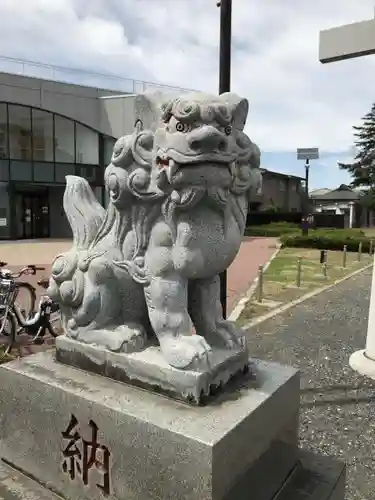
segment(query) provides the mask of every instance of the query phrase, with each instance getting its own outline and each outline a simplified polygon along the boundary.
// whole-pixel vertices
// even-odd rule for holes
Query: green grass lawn
[[[343,267],[343,251],[327,251],[326,276],[320,263],[320,250],[300,248],[283,248],[277,255],[264,274],[263,283],[263,298],[260,303],[257,299],[257,290],[254,294],[237,320],[239,324],[244,325],[255,317],[266,313],[274,308],[294,300],[325,285],[333,283],[337,280],[371,263],[373,258],[366,254],[362,254],[359,262],[357,252],[347,252],[346,267]],[[299,258],[301,258],[301,280],[300,287],[297,286],[297,271]]]
[[[5,347],[0,345],[0,364],[2,364],[13,360],[14,358],[15,360],[15,356],[9,354],[5,354]]]
[[[367,237],[370,238],[374,238],[375,241],[375,228],[364,228],[363,230]]]

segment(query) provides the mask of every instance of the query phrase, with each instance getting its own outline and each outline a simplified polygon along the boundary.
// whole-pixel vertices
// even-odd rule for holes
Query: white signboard
[[[312,160],[319,159],[319,149],[317,148],[301,148],[297,149],[297,159],[300,160]]]
[[[5,218],[0,218],[0,227],[4,227],[7,226],[7,219]]]
[[[321,63],[328,63],[370,55],[375,53],[375,19],[362,21],[340,26],[321,31],[319,37],[319,59]]]

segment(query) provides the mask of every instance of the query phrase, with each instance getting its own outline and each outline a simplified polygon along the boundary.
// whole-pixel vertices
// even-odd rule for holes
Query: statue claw
[[[215,330],[211,334],[206,336],[208,341],[211,345],[219,348],[232,349],[244,349],[246,346],[246,338],[243,333],[243,331],[237,328],[232,322],[226,320],[222,320],[217,323]]]
[[[191,370],[208,369],[210,364],[209,361],[209,356],[211,352],[211,348],[204,338],[198,335],[187,336],[179,335],[181,336],[164,339],[161,343],[161,349],[164,356],[168,363],[175,368]]]

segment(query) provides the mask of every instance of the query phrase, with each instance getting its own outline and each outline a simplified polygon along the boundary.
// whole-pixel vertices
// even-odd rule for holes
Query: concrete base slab
[[[61,500],[61,497],[56,495],[51,491],[44,487],[34,480],[20,472],[8,466],[4,463],[0,462],[0,496],[1,500]]]
[[[209,359],[209,366],[199,370],[182,370],[174,368],[167,363],[162,355],[159,347],[151,346],[140,352],[126,353],[113,352],[97,346],[85,344],[64,335],[56,338],[56,359],[61,363],[114,379],[118,381],[132,384],[140,387],[157,391],[173,397],[197,404],[203,404],[209,396],[216,392],[219,387],[224,387],[234,376],[246,373],[250,367],[246,348],[236,351],[220,349],[213,349]]]
[[[318,456],[310,452],[300,451],[299,456],[299,463],[284,486],[274,500],[345,500],[345,493],[346,467],[344,463],[327,456]]]
[[[352,369],[363,375],[375,380],[375,361],[371,359],[366,356],[365,350],[360,350],[353,353],[349,359],[349,364]]]
[[[300,452],[297,466],[277,495],[277,500],[343,500],[345,495],[345,465],[327,457],[319,458],[310,453]],[[58,496],[31,478],[17,470],[0,462],[0,499],[5,500],[61,500],[62,497]],[[246,500],[265,500],[264,495],[255,497],[247,488]],[[236,500],[236,497],[230,499]]]
[[[194,406],[80,370],[57,362],[51,352],[42,352],[0,366],[0,457],[67,500],[103,500],[103,492],[108,499],[169,500],[270,500],[281,488],[296,466],[298,457],[299,374],[296,370],[273,363],[251,360],[255,374],[235,390],[222,393],[210,406]]]

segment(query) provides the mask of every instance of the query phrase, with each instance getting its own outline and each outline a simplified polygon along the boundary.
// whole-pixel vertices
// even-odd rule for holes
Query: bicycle
[[[22,303],[22,312],[25,317],[30,317],[34,313],[36,301],[36,291],[35,287],[28,282],[18,280],[17,284],[19,291],[17,297],[19,300],[20,296],[20,292],[24,290],[28,298],[26,301],[22,299],[17,301]],[[3,269],[9,264],[6,262],[0,260],[0,281],[3,279],[9,279],[10,276],[12,276],[12,272],[7,269]],[[45,268],[32,265],[29,265],[20,272],[18,278],[23,274],[30,274],[35,275],[37,271],[41,270],[45,270]]]
[[[44,293],[39,302],[38,309],[31,317],[27,318],[23,315],[21,310],[16,301],[18,290],[18,285],[17,278],[31,268],[33,271],[36,266],[29,266],[18,273],[9,273],[7,279],[0,280],[0,309],[3,313],[0,319],[0,335],[3,335],[9,341],[4,353],[9,354],[17,340],[17,336],[22,332],[32,337],[31,343],[40,344],[44,343],[44,337],[47,332],[55,339],[59,334],[55,331],[52,323],[60,319],[58,314],[52,317],[52,314],[59,312],[59,306]],[[44,289],[47,289],[49,285],[49,279],[43,279],[38,281],[38,285]]]

